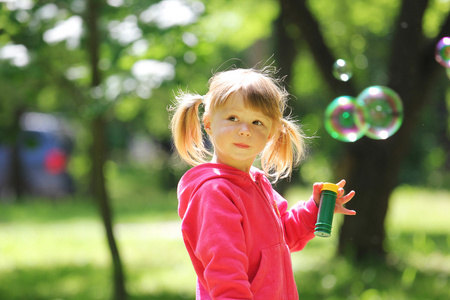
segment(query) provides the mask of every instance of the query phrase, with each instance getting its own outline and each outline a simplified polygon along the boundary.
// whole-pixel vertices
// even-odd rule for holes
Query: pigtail
[[[305,141],[306,137],[303,133],[298,125],[293,121],[283,117],[280,124],[281,128],[278,135],[274,135],[267,145],[261,155],[261,160],[262,168],[269,177],[273,178],[275,182],[279,180],[290,176],[294,167],[296,167],[304,157],[306,152]]]
[[[203,97],[199,95],[180,92],[176,99],[175,106],[170,109],[174,111],[171,121],[171,127],[174,144],[181,158],[189,164],[193,166],[206,162],[206,157],[209,153],[204,144],[200,119],[199,114],[199,107],[202,102]]]

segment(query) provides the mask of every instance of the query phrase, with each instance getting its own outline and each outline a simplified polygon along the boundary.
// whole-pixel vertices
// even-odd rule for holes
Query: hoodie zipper
[[[275,199],[273,201],[273,205],[270,204],[270,197],[267,196],[264,189],[263,188],[261,182],[257,179],[254,181],[252,180],[257,186],[260,192],[261,193],[262,193],[266,203],[270,208],[274,210],[274,214],[272,214],[275,220],[274,220],[278,229],[279,234],[280,244],[284,244],[285,243],[284,239],[283,226],[280,213],[277,205]],[[284,263],[282,264],[283,274],[283,285],[286,286],[286,272]],[[285,298],[288,295],[284,295]],[[278,216],[279,218],[275,217]],[[283,292],[286,293],[286,291]]]
[[[275,220],[280,235],[280,239],[284,240],[283,239],[283,234],[281,226],[281,215],[279,211],[278,207],[275,201],[276,200],[273,200],[273,204],[270,203],[270,199],[269,199],[261,185],[260,181],[258,179],[252,182],[254,182],[255,183],[259,190],[265,200],[265,202],[273,212],[273,216]],[[278,216],[279,218],[275,217]]]

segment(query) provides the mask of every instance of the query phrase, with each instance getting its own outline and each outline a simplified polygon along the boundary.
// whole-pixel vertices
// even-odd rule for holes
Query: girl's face
[[[240,93],[236,92],[229,97],[224,105],[216,110],[211,114],[205,113],[203,120],[205,129],[211,138],[214,148],[214,153],[213,162],[222,163],[236,168],[243,171],[248,172],[258,154],[262,152],[271,136],[273,123],[271,119],[262,113],[247,107],[244,105],[245,101],[243,97]]]

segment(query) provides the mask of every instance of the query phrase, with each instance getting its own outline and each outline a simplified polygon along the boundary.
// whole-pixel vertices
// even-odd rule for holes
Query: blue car
[[[14,195],[20,188],[20,193],[28,195],[56,198],[70,194],[74,192],[73,180],[67,171],[67,165],[72,147],[72,139],[66,124],[61,119],[49,114],[30,112],[23,114],[20,121],[21,130],[17,138],[16,146],[4,144],[0,144],[0,197],[3,198]]]

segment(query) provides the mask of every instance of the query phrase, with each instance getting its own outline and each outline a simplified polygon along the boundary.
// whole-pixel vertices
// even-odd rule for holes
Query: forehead
[[[284,110],[285,95],[284,90],[277,85],[276,81],[272,79],[267,75],[250,70],[238,69],[215,74],[210,81],[210,88],[206,103],[206,110],[211,112],[221,107],[235,96],[235,94],[240,94],[244,99],[244,106],[261,112],[272,119],[277,119],[281,117]]]
[[[240,92],[236,92],[231,94],[223,104],[222,106],[217,108],[217,110],[223,113],[228,113],[232,112],[250,114],[257,117],[262,118],[271,119],[271,117],[266,114],[260,109],[251,105],[250,101],[244,97]]]

